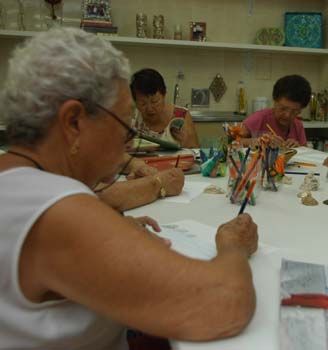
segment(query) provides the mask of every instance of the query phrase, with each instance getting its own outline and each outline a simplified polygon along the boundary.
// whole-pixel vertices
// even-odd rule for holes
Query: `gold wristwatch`
[[[166,196],[166,191],[161,180],[159,176],[157,176],[156,175],[155,180],[159,182],[160,186],[160,190],[159,195],[160,198],[165,198]]]

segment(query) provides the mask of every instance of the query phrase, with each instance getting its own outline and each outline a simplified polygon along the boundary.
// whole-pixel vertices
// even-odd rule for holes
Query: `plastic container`
[[[268,107],[268,102],[269,102],[267,97],[256,97],[253,101],[252,108],[253,106],[253,113],[259,110],[260,110],[264,109]]]

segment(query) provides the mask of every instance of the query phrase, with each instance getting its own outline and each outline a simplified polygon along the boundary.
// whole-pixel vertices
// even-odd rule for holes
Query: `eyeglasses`
[[[121,119],[113,112],[107,109],[101,105],[99,104],[95,104],[97,107],[105,112],[109,115],[110,115],[126,129],[127,131],[126,139],[124,143],[126,144],[132,140],[136,135],[137,137],[137,131],[133,128],[131,127]]]
[[[277,104],[276,104],[274,108],[276,108],[274,109],[280,113],[287,113],[292,116],[296,116],[300,114],[301,113],[301,109],[295,109],[285,106]]]

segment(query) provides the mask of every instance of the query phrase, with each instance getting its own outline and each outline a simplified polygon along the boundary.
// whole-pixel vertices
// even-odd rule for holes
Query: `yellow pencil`
[[[271,126],[267,123],[266,126],[269,130],[270,132],[271,130],[271,133],[275,136],[277,136],[276,132],[273,130]]]

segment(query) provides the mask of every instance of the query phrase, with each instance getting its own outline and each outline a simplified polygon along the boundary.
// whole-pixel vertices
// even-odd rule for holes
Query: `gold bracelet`
[[[158,181],[160,185],[160,189],[159,196],[161,198],[165,198],[166,196],[166,191],[161,180],[159,176],[155,176],[155,180],[157,180]]]

